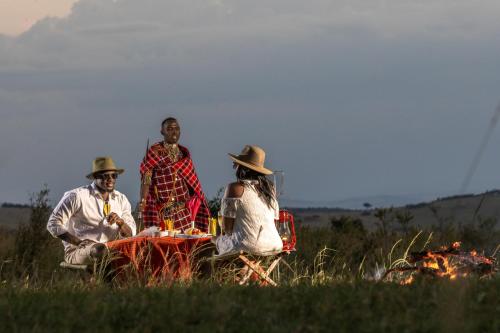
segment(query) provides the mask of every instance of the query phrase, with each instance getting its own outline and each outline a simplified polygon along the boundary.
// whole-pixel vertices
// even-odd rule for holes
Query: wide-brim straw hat
[[[243,166],[262,174],[268,175],[273,174],[272,170],[266,168],[264,167],[266,154],[264,150],[258,146],[252,145],[246,145],[243,149],[241,153],[237,155],[229,153],[230,158],[236,163]]]
[[[97,173],[109,171],[114,171],[118,173],[119,174],[123,174],[124,170],[125,169],[117,168],[112,158],[108,156],[104,156],[106,157],[98,157],[94,159],[92,166],[92,172],[86,176],[89,179],[94,179],[95,174]]]

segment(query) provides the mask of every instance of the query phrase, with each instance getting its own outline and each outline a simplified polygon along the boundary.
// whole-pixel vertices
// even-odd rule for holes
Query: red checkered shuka
[[[194,220],[196,227],[203,231],[207,230],[208,226],[208,219],[210,215],[207,204],[188,149],[179,145],[180,151],[177,162],[173,163],[167,155],[162,142],[152,145],[140,166],[140,172],[143,177],[147,172],[151,172],[152,181],[149,194],[143,214],[143,219],[145,227],[160,225],[161,221],[159,214],[159,210],[169,201],[176,202],[185,202],[186,205],[179,206],[169,211],[164,217],[173,220],[175,229],[185,229],[191,226],[191,221]],[[191,211],[190,207],[198,207],[197,211]],[[194,196],[189,196],[191,192]]]

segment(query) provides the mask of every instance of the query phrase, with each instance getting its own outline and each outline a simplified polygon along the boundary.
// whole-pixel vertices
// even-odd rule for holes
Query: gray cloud
[[[182,142],[191,148],[202,182],[210,195],[232,178],[232,171],[225,152],[236,152],[246,143],[260,144],[268,149],[270,167],[287,170],[287,193],[293,197],[314,200],[338,199],[360,195],[451,192],[458,188],[499,97],[500,85],[498,78],[500,24],[495,16],[500,6],[496,1],[325,1],[272,0],[257,5],[254,1],[122,1],[82,0],[76,4],[71,15],[63,19],[48,18],[39,22],[28,32],[16,38],[0,37],[0,151],[2,156],[0,201],[23,201],[27,194],[46,181],[57,196],[66,189],[81,184],[94,156],[110,153],[127,171],[119,185],[132,198],[138,187],[137,169],[147,138],[159,139],[159,122],[169,114],[180,118],[183,131]],[[490,148],[473,182],[474,189],[486,189],[494,186],[500,160]]]
[[[126,0],[119,1],[83,0],[75,5],[69,18],[48,18],[40,21],[29,31],[20,37],[0,44],[4,55],[0,62],[0,68],[26,67],[31,68],[100,68],[142,66],[151,62],[177,65],[200,61],[200,55],[216,56],[221,52],[230,52],[232,48],[252,49],[268,45],[279,46],[293,46],[301,42],[317,39],[342,47],[353,40],[380,39],[385,42],[422,38],[438,41],[445,39],[466,40],[486,40],[497,35],[499,25],[496,15],[500,7],[497,1],[485,0],[475,2],[446,0],[422,2],[394,0],[388,1],[325,1],[273,0],[260,3],[245,1],[168,1],[148,0],[144,1]]]

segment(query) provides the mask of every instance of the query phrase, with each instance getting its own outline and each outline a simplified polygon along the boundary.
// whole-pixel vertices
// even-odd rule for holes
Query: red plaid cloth
[[[143,215],[143,219],[145,227],[154,226],[152,225],[160,226],[162,222],[158,212],[169,202],[175,202],[175,209],[168,209],[164,211],[164,217],[173,220],[175,229],[185,229],[191,227],[191,221],[195,220],[195,226],[204,231],[208,229],[208,219],[210,216],[207,203],[193,165],[190,154],[187,148],[179,146],[180,151],[177,162],[173,163],[169,157],[164,147],[162,141],[153,145],[148,151],[140,167],[141,176],[144,177],[147,173],[151,173],[152,180],[148,197]]]
[[[166,237],[133,237],[112,241],[105,244],[114,254],[119,254],[110,262],[118,276],[124,278],[131,277],[125,272],[133,267],[132,272],[142,277],[155,278],[151,283],[159,282],[162,283],[180,279],[187,280],[191,278],[198,265],[200,259],[211,255],[213,247],[210,243],[210,237],[198,238],[193,239]]]

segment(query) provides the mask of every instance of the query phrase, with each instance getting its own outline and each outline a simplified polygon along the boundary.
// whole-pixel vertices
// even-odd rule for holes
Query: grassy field
[[[316,332],[321,331],[346,332],[500,332],[500,279],[485,281],[470,280],[422,282],[407,286],[361,282],[349,283],[343,282],[317,286],[298,285],[275,288],[240,287],[196,283],[186,287],[112,289],[101,287],[88,289],[76,288],[60,288],[16,290],[4,288],[0,289],[0,331],[9,332],[33,331],[42,332],[98,331],[103,332],[121,331],[142,332],[168,331],[233,332]]]
[[[151,283],[136,279],[106,283],[99,279],[91,283],[75,273],[61,269],[58,265],[62,258],[62,246],[59,241],[49,237],[44,228],[50,208],[42,195],[34,202],[29,222],[16,230],[0,228],[0,332],[47,332],[90,331],[109,332],[116,331],[151,332],[160,330],[214,332],[313,332],[324,331],[347,332],[500,332],[500,278],[497,274],[481,279],[475,277],[453,280],[417,276],[413,285],[399,285],[403,277],[395,277],[390,281],[379,281],[380,274],[392,266],[410,250],[435,249],[458,240],[462,242],[464,251],[475,249],[498,258],[500,235],[495,220],[471,225],[445,224],[437,225],[421,230],[409,225],[399,225],[391,221],[392,211],[376,212],[378,219],[374,230],[366,229],[361,222],[350,216],[333,217],[324,228],[302,226],[297,229],[297,252],[286,258],[274,278],[280,283],[280,287],[235,286],[230,277],[215,274],[173,284]]]

